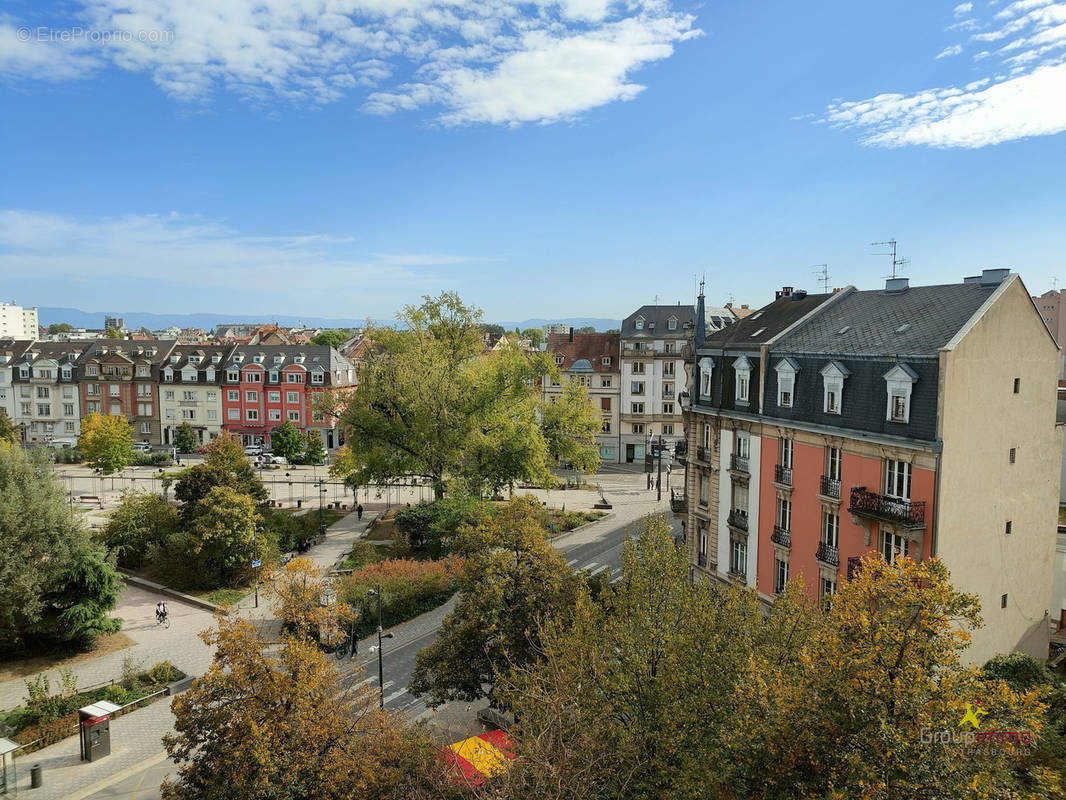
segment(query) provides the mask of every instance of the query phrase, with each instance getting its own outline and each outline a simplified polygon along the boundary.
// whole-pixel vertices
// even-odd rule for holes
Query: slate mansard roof
[[[546,350],[563,357],[563,362],[558,366],[561,371],[609,372],[619,372],[619,335],[602,333],[582,334],[574,333],[574,341],[569,341],[569,334],[550,334],[547,339]],[[611,359],[609,365],[604,365],[602,361],[606,356]]]
[[[968,322],[1000,284],[961,283],[907,288],[900,291],[871,290],[851,292],[778,342],[774,348],[775,352],[854,356],[930,357],[936,355]]]
[[[738,349],[754,349],[778,335],[834,295],[828,294],[807,294],[800,291],[778,299],[723,329],[708,334],[704,344],[699,348],[699,352]]]
[[[693,335],[695,328],[695,308],[691,305],[645,305],[623,320],[621,330],[621,338],[636,338],[659,339],[672,338],[683,339]],[[670,331],[668,323],[671,316],[677,320],[676,329]],[[638,330],[635,323],[641,317],[644,321],[643,329]]]

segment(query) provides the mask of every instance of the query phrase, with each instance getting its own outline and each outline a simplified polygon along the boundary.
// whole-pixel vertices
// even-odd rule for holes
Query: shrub
[[[77,715],[69,714],[64,717],[24,728],[14,737],[19,744],[28,744],[36,742],[34,749],[39,749],[59,741],[77,732]]]
[[[54,450],[54,457],[55,463],[66,464],[82,463],[85,460],[83,454],[75,448],[64,447]]]
[[[377,599],[369,594],[370,590],[381,587],[382,625],[388,627],[408,620],[445,602],[456,590],[457,579],[463,562],[455,557],[440,561],[418,561],[403,559],[391,559],[369,565],[341,580],[338,594],[341,600],[351,605],[357,615],[356,636],[364,636],[375,630],[377,625]]]
[[[120,681],[121,685],[128,689],[134,688],[138,683],[140,675],[143,674],[143,662],[136,659],[129,654],[124,655]]]
[[[491,506],[479,500],[466,496],[451,496],[428,503],[422,503],[400,509],[395,516],[396,530],[406,538],[413,550],[426,550],[434,559],[449,552],[457,533],[463,528],[472,524],[483,515],[491,513]]]
[[[171,466],[174,462],[169,453],[165,451],[154,451],[146,453],[135,452],[131,459],[131,464],[138,466]]]
[[[147,671],[152,684],[159,685],[167,684],[181,678],[183,674],[173,666],[169,661],[165,660],[154,665]]]
[[[365,566],[383,560],[378,547],[366,540],[359,540],[355,544],[343,563],[342,568],[347,569],[359,570]]]
[[[133,690],[129,690],[120,685],[115,684],[104,688],[102,698],[117,705],[125,705],[137,699],[137,693]]]

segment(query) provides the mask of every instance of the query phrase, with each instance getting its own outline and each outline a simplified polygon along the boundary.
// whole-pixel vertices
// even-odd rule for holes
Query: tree
[[[570,464],[574,469],[586,472],[595,472],[601,463],[595,436],[601,431],[602,421],[599,410],[593,406],[586,387],[576,382],[566,384],[556,402],[544,402],[540,404],[541,426],[548,444],[549,454],[562,464]]]
[[[132,425],[127,417],[120,415],[111,416],[92,412],[82,422],[82,431],[78,441],[78,447],[88,463],[106,474],[122,470],[131,463],[133,455],[132,449],[133,437]]]
[[[324,463],[326,456],[326,451],[321,434],[316,430],[308,430],[306,437],[306,446],[303,455],[304,463],[311,464],[320,464]]]
[[[434,642],[419,652],[411,686],[414,696],[427,696],[427,703],[433,707],[451,700],[473,701],[486,696],[494,706],[501,704],[500,686],[511,667],[526,667],[540,656],[539,630],[549,618],[564,624],[572,615],[583,583],[551,546],[536,519],[538,500],[528,496],[514,499],[498,514],[485,517],[475,529],[463,535],[456,549],[466,557],[459,581],[460,593],[456,608],[446,616]]]
[[[192,453],[197,449],[199,443],[197,435],[191,425],[185,420],[177,429],[174,440],[176,448],[179,453]]]
[[[224,800],[228,798],[270,797],[274,800],[345,800],[349,798],[381,798],[385,800],[436,798],[443,800],[464,796],[437,758],[437,748],[423,728],[410,727],[398,717],[376,712],[376,693],[369,687],[349,680],[342,689],[338,669],[316,645],[300,637],[287,637],[278,652],[258,639],[249,621],[219,619],[217,631],[201,634],[205,642],[216,649],[214,661],[208,671],[174,701],[175,731],[163,737],[167,753],[178,765],[177,777],[162,784],[164,800]]]
[[[979,622],[974,599],[951,588],[944,565],[901,558],[891,565],[871,556],[826,607],[809,602],[798,583],[791,583],[765,614],[754,591],[688,582],[685,554],[673,545],[667,523],[651,518],[636,541],[626,544],[621,582],[603,587],[598,604],[581,597],[572,621],[548,623],[540,637],[544,656],[513,675],[506,700],[520,715],[518,758],[509,797],[666,798],[977,798],[1058,796],[1058,775],[1041,765],[1019,774],[1020,753],[1008,747],[970,749],[952,742],[969,703],[982,704],[981,731],[1028,731],[1040,742],[1045,724],[1039,693],[1023,693],[959,661],[971,627]]]
[[[55,335],[61,333],[68,333],[72,331],[73,327],[66,323],[54,323],[48,326],[47,331],[49,335]]]
[[[104,332],[105,338],[110,339],[120,339],[124,337],[121,332],[114,328],[107,327]]]
[[[207,448],[204,462],[184,470],[175,487],[175,497],[183,503],[182,516],[187,523],[198,514],[198,505],[215,487],[224,486],[249,497],[256,503],[262,503],[267,499],[268,493],[246,458],[239,441],[236,437],[224,432],[210,442]]]
[[[129,568],[136,568],[142,565],[153,549],[165,547],[169,539],[177,530],[180,522],[178,512],[159,495],[148,492],[126,492],[123,496],[122,504],[112,513],[98,536],[98,540],[116,557],[119,564]]]
[[[580,334],[589,334],[596,333],[596,327],[589,325],[576,328],[574,332]]]
[[[235,579],[248,573],[253,554],[252,538],[260,520],[253,499],[228,486],[215,486],[198,504],[192,530],[178,535],[183,537],[186,546],[182,549],[198,557],[206,572],[217,572],[219,581],[224,584],[232,583]]]
[[[340,641],[342,631],[351,618],[352,610],[347,603],[332,603],[327,606],[323,605],[321,599],[326,592],[332,590],[333,582],[327,571],[316,567],[310,558],[296,558],[291,560],[276,574],[269,590],[274,599],[278,615],[288,630],[298,635],[332,643]]]
[[[0,443],[16,444],[19,439],[18,433],[16,429],[5,411],[0,408]]]
[[[512,346],[485,355],[481,340],[481,312],[463,304],[457,294],[445,292],[436,298],[426,298],[420,307],[406,307],[401,314],[402,329],[375,328],[367,334],[379,347],[367,354],[360,377],[359,391],[352,394],[338,424],[348,435],[348,451],[331,472],[356,485],[387,481],[400,476],[417,475],[430,479],[437,497],[443,496],[450,481],[457,480],[474,495],[521,480],[550,484],[547,445],[537,419],[537,378],[557,371],[547,353],[525,353]]]
[[[322,331],[311,339],[312,344],[331,347],[337,350],[351,336],[347,330],[335,329],[328,329]]]
[[[274,454],[281,456],[294,463],[302,456],[307,446],[307,440],[295,425],[287,420],[271,432],[271,446]]]
[[[531,344],[534,348],[539,348],[544,340],[544,336],[543,331],[539,328],[533,328],[531,327],[521,331],[521,336],[530,340]]]
[[[0,443],[0,563],[0,652],[10,652],[48,643],[73,643],[83,647],[97,634],[116,627],[106,614],[114,608],[116,577],[113,567],[92,550],[88,533],[81,521],[72,515],[65,492],[55,480],[46,453],[27,453],[20,448]]]

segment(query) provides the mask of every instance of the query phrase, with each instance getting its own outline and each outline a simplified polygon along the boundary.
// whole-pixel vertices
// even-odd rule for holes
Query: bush
[[[453,496],[427,503],[422,503],[400,509],[395,516],[396,529],[410,545],[413,550],[426,550],[433,559],[449,553],[457,533],[463,528],[473,524],[484,515],[492,513],[491,506],[479,500],[466,496]]]
[[[174,462],[169,453],[165,451],[154,451],[149,453],[134,452],[130,463],[137,466],[171,466]]]
[[[367,566],[341,580],[338,593],[340,599],[351,605],[358,617],[355,628],[357,637],[362,637],[377,629],[377,599],[369,594],[370,590],[381,587],[382,625],[388,627],[401,623],[442,604],[456,591],[458,577],[463,562],[455,557],[439,561],[418,561],[402,559],[391,559]]]
[[[78,449],[74,448],[65,447],[54,450],[54,459],[55,463],[64,464],[70,464],[81,463],[85,460],[83,455]]]
[[[368,565],[379,562],[383,559],[378,547],[366,540],[359,540],[355,544],[343,563],[341,568],[346,569],[359,570]]]
[[[156,664],[149,669],[147,674],[152,683],[156,685],[161,685],[168,684],[183,677],[183,673],[176,669],[170,662],[165,660]]]

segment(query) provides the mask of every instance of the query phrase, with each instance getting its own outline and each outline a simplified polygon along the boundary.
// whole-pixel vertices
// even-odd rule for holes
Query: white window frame
[[[736,383],[735,400],[738,404],[748,404],[750,401],[750,378],[752,369],[752,365],[749,359],[745,356],[740,356],[733,363]]]
[[[911,398],[913,386],[917,379],[912,370],[907,365],[900,363],[883,375],[886,385],[887,394],[886,411],[886,421],[904,424],[908,424],[911,407]],[[899,398],[902,402],[902,414],[894,414],[895,398]]]
[[[795,378],[799,368],[794,363],[787,359],[781,359],[774,368],[778,377],[777,384],[777,405],[782,408],[793,408],[795,399]]]
[[[886,496],[905,501],[909,501],[911,497],[912,483],[912,465],[908,462],[886,458],[884,470],[884,492]]]
[[[823,380],[823,413],[839,415],[842,413],[842,397],[844,381],[851,375],[844,365],[835,361],[831,361],[820,370]]]
[[[711,358],[704,358],[699,361],[700,377],[700,397],[710,397],[711,393],[712,379],[714,363]]]

